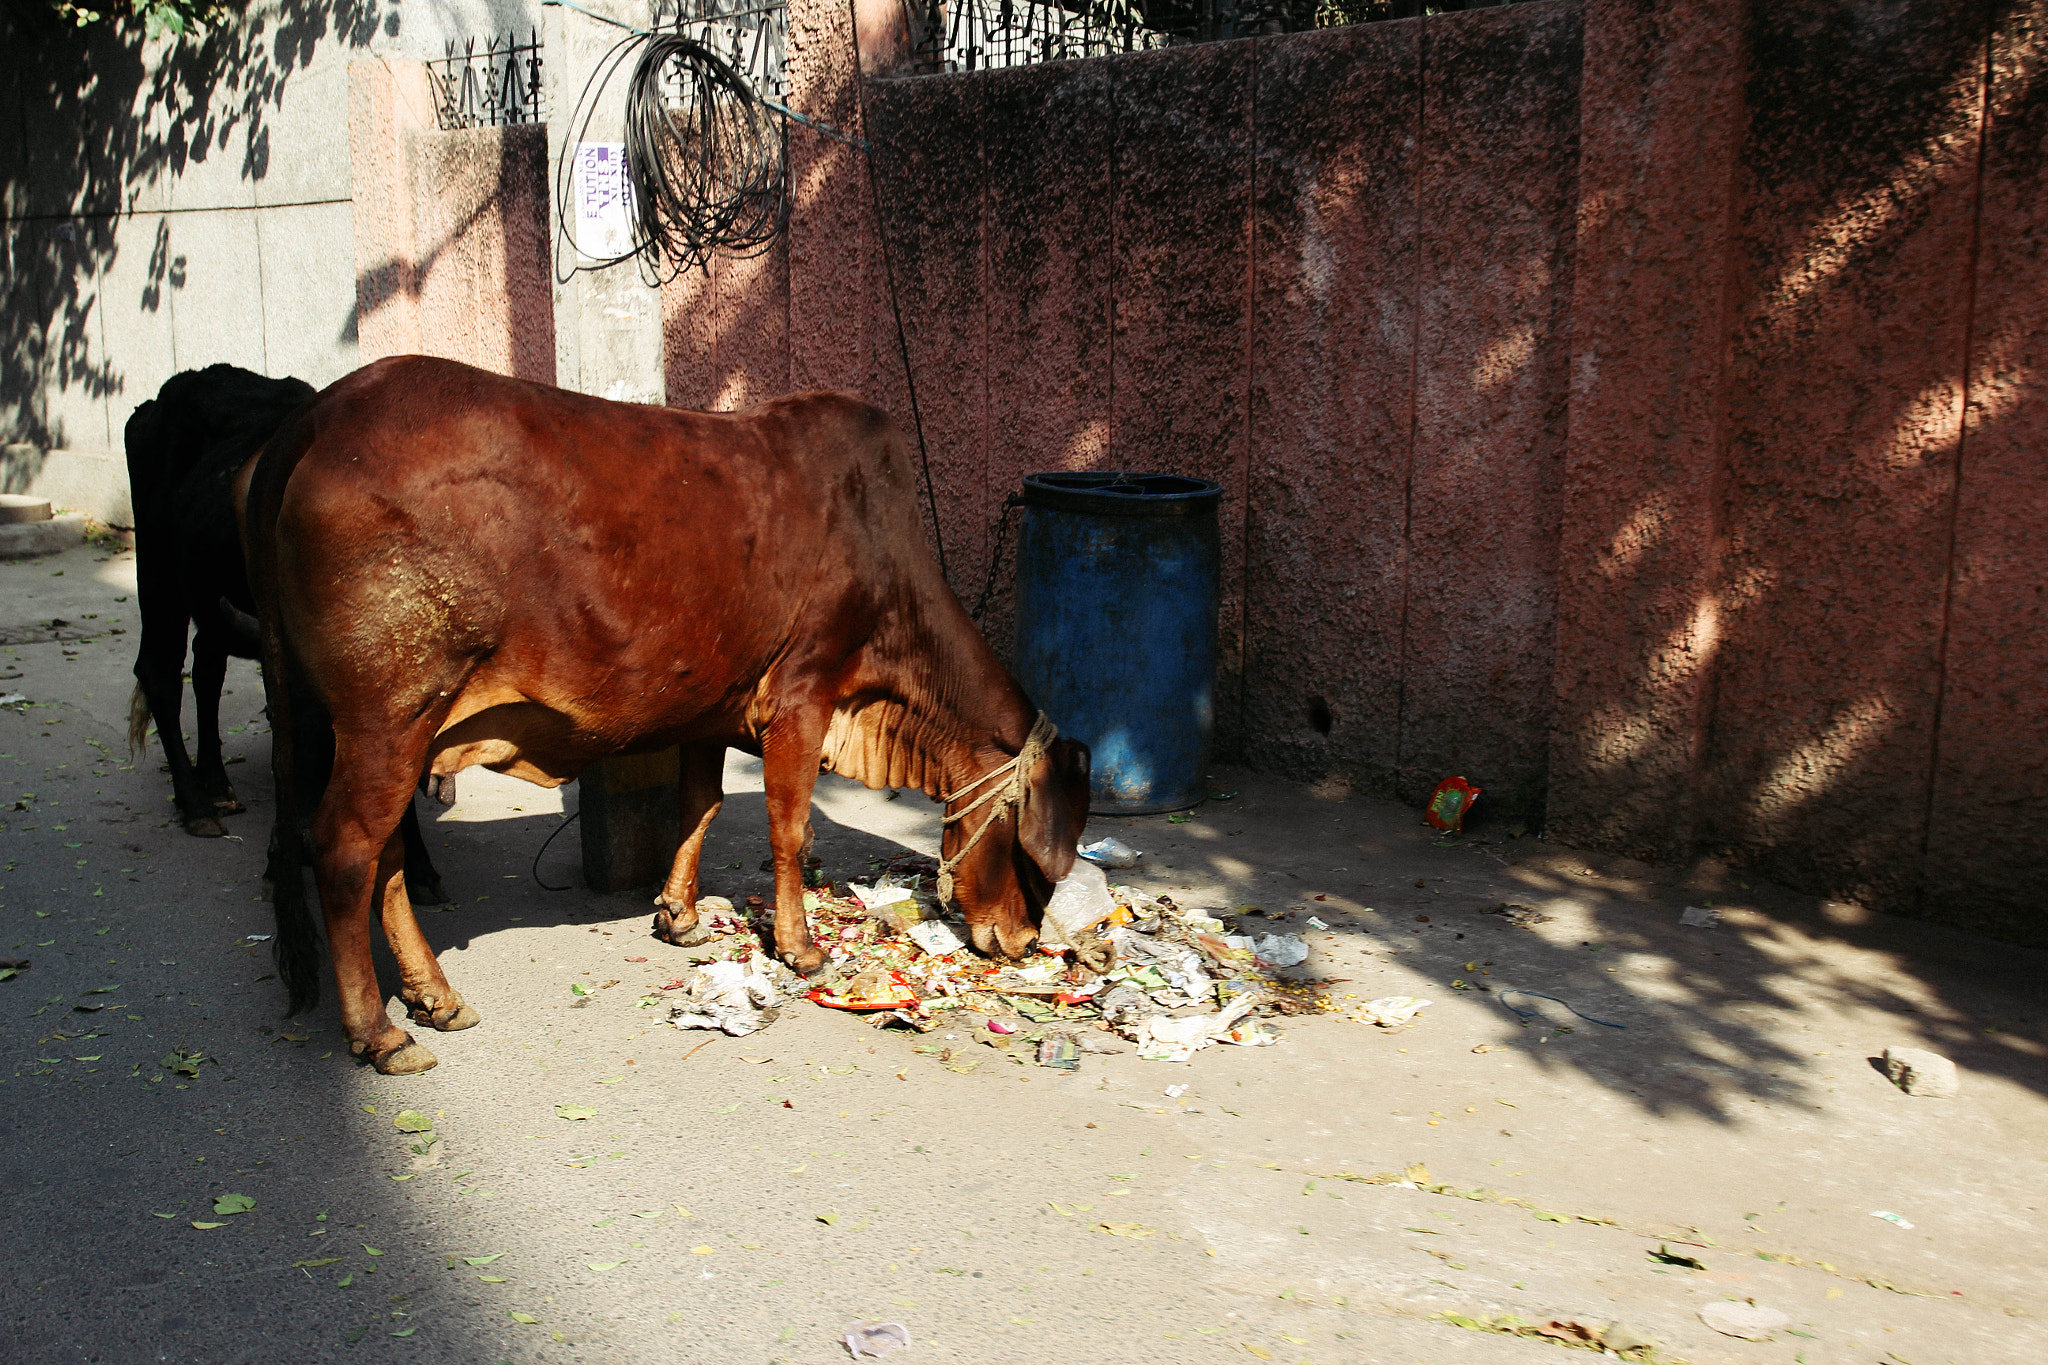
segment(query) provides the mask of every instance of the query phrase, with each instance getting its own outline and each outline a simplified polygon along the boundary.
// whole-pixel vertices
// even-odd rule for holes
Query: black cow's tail
[[[249,488],[243,522],[244,548],[251,586],[258,605],[263,679],[271,731],[274,811],[267,870],[275,919],[274,962],[289,995],[288,1014],[297,1014],[317,1004],[320,993],[318,936],[303,886],[291,700],[292,654],[282,621],[277,524],[287,480],[312,442],[315,422],[303,408],[283,426],[260,454]]]

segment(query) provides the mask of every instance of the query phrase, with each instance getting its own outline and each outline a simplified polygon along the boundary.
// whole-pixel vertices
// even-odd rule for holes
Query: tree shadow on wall
[[[285,0],[183,40],[146,39],[138,21],[72,28],[33,3],[0,10],[0,33],[11,53],[0,88],[9,135],[0,146],[0,206],[7,218],[5,285],[0,287],[0,438],[44,448],[66,444],[63,419],[51,411],[50,390],[99,398],[125,391],[125,377],[99,339],[98,284],[116,252],[114,226],[122,215],[164,204],[178,179],[199,163],[238,157],[242,181],[262,181],[270,170],[270,124],[295,74],[311,66],[323,43],[358,50],[398,31],[399,11],[384,0]],[[160,232],[149,262],[141,308],[154,313],[183,270]]]

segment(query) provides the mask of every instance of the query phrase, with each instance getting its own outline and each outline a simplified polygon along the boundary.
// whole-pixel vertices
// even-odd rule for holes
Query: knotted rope
[[[990,787],[967,806],[942,816],[942,826],[957,823],[976,809],[993,802],[993,809],[957,853],[939,863],[936,890],[941,904],[952,902],[954,885],[953,872],[991,827],[1020,807],[1027,795],[1030,773],[1058,734],[1057,728],[1041,710],[1017,755],[944,798],[946,806],[1007,773],[1010,780]]]

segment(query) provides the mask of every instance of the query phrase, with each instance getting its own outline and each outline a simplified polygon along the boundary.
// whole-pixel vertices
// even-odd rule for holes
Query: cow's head
[[[1041,914],[1055,883],[1067,876],[1076,858],[1076,845],[1086,823],[1090,791],[1090,750],[1076,739],[1055,739],[1028,775],[1025,796],[1020,808],[987,831],[955,871],[955,895],[964,913],[975,948],[990,956],[1021,957],[1035,944]],[[947,829],[943,852],[949,857],[970,838],[985,816],[978,810]]]

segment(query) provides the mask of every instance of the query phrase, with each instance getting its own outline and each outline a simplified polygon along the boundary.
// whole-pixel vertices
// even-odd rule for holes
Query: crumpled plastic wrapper
[[[861,1321],[851,1325],[845,1333],[844,1342],[851,1355],[857,1359],[863,1356],[884,1357],[895,1351],[912,1345],[910,1332],[902,1324],[873,1321]]]
[[[747,962],[715,961],[701,964],[686,981],[685,1000],[672,1008],[669,1022],[677,1028],[719,1030],[737,1038],[758,1031],[778,1019],[783,990],[776,974],[787,975],[787,969],[767,958]]]
[[[1228,1037],[1257,1003],[1252,997],[1244,997],[1216,1013],[1179,1018],[1157,1015],[1140,1020],[1130,1031],[1130,1036],[1139,1044],[1138,1055],[1147,1060],[1186,1061],[1197,1051],[1219,1041],[1247,1042],[1252,1038],[1234,1039]],[[1271,1041],[1269,1036],[1257,1035],[1262,1042]]]
[[[1390,996],[1371,1000],[1358,1007],[1357,1019],[1386,1028],[1395,1028],[1413,1021],[1421,1010],[1434,1003],[1430,1000],[1409,996]]]

